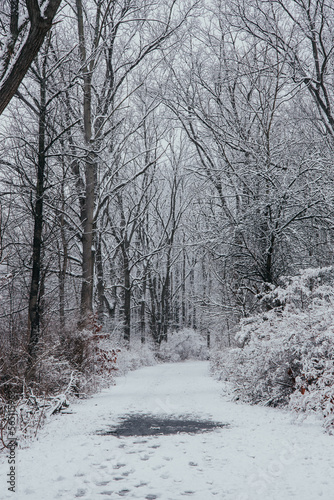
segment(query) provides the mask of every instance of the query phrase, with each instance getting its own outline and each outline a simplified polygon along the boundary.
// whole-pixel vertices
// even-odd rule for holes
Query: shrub
[[[143,366],[151,366],[157,363],[154,347],[149,341],[143,344],[139,341],[132,340],[129,348],[121,345],[118,357],[117,365],[119,374],[122,375],[128,372],[139,368]]]
[[[236,337],[239,347],[221,352],[212,359],[212,370],[222,379],[231,381],[236,396],[248,402],[272,405],[287,405],[298,411],[311,412],[322,412],[327,430],[333,429],[334,419],[334,279],[333,267],[318,269],[307,269],[295,277],[283,278],[281,286],[272,289],[262,300],[266,308],[270,303],[274,308],[253,317],[242,320]]]
[[[183,329],[183,330],[171,332],[168,336],[168,340],[161,343],[158,353],[158,358],[164,361],[169,361],[176,362],[191,359],[201,359],[203,360],[208,358],[208,350],[206,346],[206,340],[201,336],[199,332],[192,329]]]
[[[72,398],[85,396],[102,386],[109,385],[114,382],[114,375],[117,368],[117,357],[120,351],[112,345],[109,334],[103,334],[94,317],[89,328],[81,331],[73,329],[63,333],[60,339],[56,329],[49,329],[42,337],[38,345],[37,357],[34,363],[34,377],[26,379],[27,356],[26,347],[23,342],[14,345],[2,343],[0,363],[0,452],[6,445],[6,431],[8,427],[7,408],[14,405],[16,409],[18,434],[21,438],[28,438],[36,434],[38,429],[43,423],[46,416],[62,410],[67,407]]]

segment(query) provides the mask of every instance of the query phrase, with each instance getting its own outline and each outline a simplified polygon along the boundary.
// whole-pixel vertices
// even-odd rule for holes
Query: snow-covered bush
[[[183,329],[183,330],[171,332],[168,336],[168,340],[161,343],[158,354],[159,360],[176,362],[191,359],[199,359],[203,360],[208,358],[208,350],[206,346],[206,341],[197,330],[189,329]]]
[[[295,382],[295,391],[290,398],[290,407],[298,411],[302,411],[307,412],[314,411],[322,414],[324,418],[324,426],[328,432],[334,433],[334,344],[333,331],[330,336],[327,332],[318,336],[312,343],[309,350],[305,349],[304,354],[301,359],[302,363],[301,371]]]
[[[223,351],[212,357],[212,369],[220,379],[231,381],[237,396],[246,401],[271,405],[288,405],[298,411],[322,411],[327,430],[333,428],[334,424],[334,271],[332,267],[319,269],[307,269],[295,277],[283,278],[281,286],[275,288],[261,300],[266,307],[270,304],[273,308],[251,318],[242,319],[236,338],[239,347]]]
[[[51,395],[50,394],[36,395],[31,387],[25,387],[22,394],[14,399],[10,399],[3,397],[0,393],[0,453],[7,450],[11,442],[11,429],[15,426],[15,440],[20,442],[21,445],[32,438],[36,437],[38,430],[44,423],[47,417],[64,410],[68,407],[73,396],[73,387],[75,386],[79,374],[74,371],[72,371],[66,384],[59,393]]]
[[[26,350],[24,343],[10,346],[0,342],[0,396],[0,450],[5,447],[5,438],[8,421],[6,410],[9,406],[17,408],[15,412],[17,416],[16,428],[21,441],[35,435],[44,422],[47,416],[60,411],[67,407],[70,402],[78,397],[84,397],[96,391],[101,387],[114,383],[114,377],[117,370],[117,360],[118,350],[111,339],[109,334],[102,333],[101,328],[93,318],[90,328],[79,330],[75,327],[61,332],[61,337],[55,328],[49,328],[44,334],[38,345],[37,354],[32,365],[28,370]]]
[[[119,351],[117,359],[117,374],[122,375],[128,372],[139,368],[143,366],[151,366],[157,363],[153,345],[148,342],[142,344],[133,340],[129,348],[122,346],[119,347]]]
[[[76,386],[77,390],[77,395],[94,392],[100,387],[109,385],[114,383],[114,377],[118,369],[118,358],[120,351],[112,334],[103,332],[101,326],[94,315],[91,319],[86,328],[81,330],[74,329],[63,337],[59,353],[60,357],[64,357],[70,364],[71,369],[75,369],[78,373]]]

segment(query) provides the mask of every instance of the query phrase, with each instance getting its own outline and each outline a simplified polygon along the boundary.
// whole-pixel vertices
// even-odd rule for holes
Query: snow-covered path
[[[117,380],[117,385],[89,399],[72,406],[73,414],[56,416],[41,432],[39,439],[28,448],[17,450],[19,462],[17,469],[17,494],[8,492],[6,484],[7,462],[0,464],[0,499],[12,498],[38,500],[66,499],[103,500],[123,498],[174,500],[189,498],[195,500],[217,499],[244,500],[291,500],[334,499],[334,437],[326,435],[316,421],[307,421],[297,424],[292,421],[291,414],[273,409],[231,403],[221,396],[222,386],[208,375],[208,362],[187,362],[143,368]],[[106,430],[122,416],[129,413],[154,414],[162,416],[186,415],[228,423],[229,427],[195,435],[181,434],[162,436],[128,437],[100,436],[97,431]]]

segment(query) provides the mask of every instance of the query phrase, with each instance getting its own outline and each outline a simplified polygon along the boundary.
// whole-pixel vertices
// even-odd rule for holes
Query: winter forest
[[[334,420],[334,4],[324,0],[0,0],[0,406],[13,399],[25,409],[22,428],[37,427],[47,400],[55,412],[64,404],[64,395],[81,396],[113,381],[119,362],[132,368],[156,361],[177,361],[195,357],[210,360],[211,370],[219,380],[231,383],[242,401],[322,413],[327,430],[333,430]]]

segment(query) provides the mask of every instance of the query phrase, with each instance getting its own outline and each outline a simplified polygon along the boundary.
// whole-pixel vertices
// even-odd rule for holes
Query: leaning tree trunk
[[[16,92],[20,84],[37,55],[43,44],[45,38],[52,25],[53,21],[62,0],[48,0],[43,6],[43,14],[38,1],[27,1],[30,27],[28,33],[21,44],[19,34],[19,4],[18,0],[11,0],[11,8],[10,31],[7,38],[8,42],[2,48],[2,55],[4,71],[0,76],[0,115],[2,113]],[[16,52],[15,59],[12,55]]]

